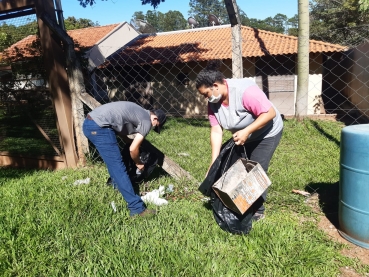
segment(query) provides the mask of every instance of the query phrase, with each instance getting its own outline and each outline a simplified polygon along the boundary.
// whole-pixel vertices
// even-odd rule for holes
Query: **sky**
[[[83,8],[80,4],[78,0],[61,0],[62,9],[64,18],[72,16],[76,18],[86,18],[98,23],[100,26],[118,23],[126,21],[129,23],[135,11],[142,11],[145,15],[148,10],[154,10],[151,5],[142,5],[140,0],[109,0],[105,1],[97,0],[95,6]],[[298,0],[285,0],[281,1],[275,0],[237,0],[238,6],[246,13],[249,18],[264,19],[268,17],[273,17],[279,13],[283,14],[290,18],[298,13]],[[180,11],[186,19],[190,16],[188,15],[189,7],[189,0],[166,0],[158,6],[156,10],[165,13],[171,10]]]

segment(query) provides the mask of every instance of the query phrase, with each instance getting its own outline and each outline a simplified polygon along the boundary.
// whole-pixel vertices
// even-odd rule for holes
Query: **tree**
[[[288,31],[288,35],[297,36],[298,36],[298,16],[297,14],[293,17],[288,19],[287,21]]]
[[[315,0],[310,3],[310,28],[311,38],[325,41],[333,43],[339,43],[345,45],[354,45],[361,42],[363,38],[368,36],[366,24],[369,23],[369,10],[362,10],[359,4],[360,0],[339,0],[335,1],[327,0]]]
[[[33,35],[37,34],[38,30],[38,26],[36,21],[32,21],[28,23],[23,25],[17,26],[10,24],[8,25],[6,22],[0,25],[0,52],[7,48],[16,42],[21,40],[29,35]]]
[[[165,0],[141,0],[142,5],[149,4],[155,9],[161,2],[165,2]],[[77,0],[79,1],[81,6],[85,7],[94,5],[95,3],[96,5],[96,0]],[[103,1],[108,1],[106,0],[100,0]]]
[[[159,32],[173,31],[186,29],[188,27],[186,19],[183,16],[181,12],[177,11],[173,11],[171,10],[166,13],[162,13],[157,11],[148,10],[145,16],[142,11],[135,12],[132,17],[133,21],[139,19],[145,21],[151,25]]]
[[[248,18],[245,12],[240,9],[239,8],[240,14],[241,25],[248,26],[254,28],[273,32],[282,33],[287,33],[291,35],[297,35],[298,20],[298,16],[296,15],[292,18],[288,19],[286,15],[279,13],[273,17],[268,17],[264,20],[260,20],[255,18]],[[297,29],[292,29],[290,33],[289,25]]]
[[[98,22],[93,22],[92,20],[83,18],[76,19],[75,17],[69,17],[64,20],[64,23],[66,30],[71,30],[84,28],[91,27],[99,26]]]
[[[361,11],[367,11],[369,8],[369,0],[359,0],[360,10]]]
[[[273,17],[273,26],[274,28],[275,26],[276,32],[281,33],[285,33],[286,28],[288,19],[286,15],[279,13]]]
[[[145,16],[143,12],[141,11],[138,11],[134,12],[134,13],[132,17],[133,20],[145,20]]]
[[[179,11],[171,11],[171,10],[164,14],[162,29],[164,31],[173,31],[186,29],[188,24],[187,25],[187,21]]]
[[[189,12],[188,12],[190,16],[196,19],[199,24],[197,27],[205,27],[209,26],[209,22],[208,18],[209,14],[213,14],[218,17],[222,24],[229,24],[229,17],[223,0],[190,0],[189,4],[190,8]]]

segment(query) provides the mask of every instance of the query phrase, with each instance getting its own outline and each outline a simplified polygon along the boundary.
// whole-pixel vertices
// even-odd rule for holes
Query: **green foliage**
[[[297,14],[293,17],[288,19],[287,21],[288,31],[288,35],[297,36],[298,36],[298,16]]]
[[[223,0],[190,0],[189,3],[190,9],[188,12],[191,17],[195,18],[199,25],[196,27],[205,27],[209,26],[209,22],[208,18],[209,14],[213,14],[218,17],[218,18],[222,24],[229,24],[229,17]]]
[[[248,18],[245,12],[238,7],[241,24],[247,26],[258,29],[280,33],[286,33],[297,36],[298,24],[298,16],[296,15],[292,18],[288,19],[287,16],[279,13],[273,17],[269,17],[263,20],[252,18]],[[145,14],[141,11],[137,11],[132,15],[132,19],[134,20],[138,19],[146,21],[154,27],[159,32],[189,29],[187,21],[179,11],[170,11],[166,13],[163,13],[159,11],[150,10]],[[213,14],[218,17],[221,24],[229,24],[229,17],[223,0],[190,0],[189,5],[190,6],[189,15],[194,18],[199,24],[195,27],[205,27],[209,26],[209,22],[208,18],[209,14]]]
[[[361,11],[367,11],[369,8],[369,0],[359,0],[360,10]]]
[[[98,22],[93,22],[92,20],[83,18],[76,19],[75,17],[69,17],[64,20],[65,29],[67,30],[71,30],[84,28],[91,27],[99,26]]]
[[[338,181],[338,164],[340,132],[343,126],[339,123],[307,120],[302,121],[288,120],[285,124],[284,134],[270,166],[270,176],[273,182],[267,204],[267,217],[263,221],[256,223],[248,236],[236,236],[222,231],[215,222],[209,205],[195,187],[186,180],[174,180],[161,171],[155,173],[155,177],[140,185],[141,191],[150,191],[162,185],[174,184],[174,192],[164,195],[170,201],[167,206],[157,207],[159,214],[153,219],[129,218],[127,208],[119,192],[105,185],[108,174],[105,167],[100,164],[91,165],[80,170],[40,171],[29,171],[2,168],[0,171],[0,271],[2,276],[224,276],[339,276],[339,268],[347,266],[364,275],[369,268],[354,259],[343,257],[340,251],[343,247],[329,239],[327,235],[318,229],[315,215],[306,204],[303,197],[291,193],[291,188],[303,189],[310,184],[324,182],[327,186]],[[185,149],[190,156],[182,156],[178,161],[183,165],[187,165],[186,159],[196,156],[187,167],[194,176],[198,167],[204,175],[210,158],[209,135],[209,126],[202,121],[194,120],[176,120],[172,119],[161,135],[149,138],[171,157]],[[74,185],[74,181],[87,178],[91,180],[89,184]],[[178,144],[173,145],[174,139],[165,143],[175,133],[177,139],[184,137]],[[180,144],[187,140],[188,144],[182,149]],[[113,200],[117,209],[115,213],[111,206]]]
[[[26,24],[18,26],[16,26],[12,24],[7,24],[5,21],[4,23],[0,25],[0,52],[4,51],[5,49],[9,47],[13,44],[21,40],[29,35],[35,35],[39,32],[38,31],[37,21],[33,21]]]
[[[273,17],[268,17],[262,20],[254,18],[248,18],[246,14],[241,10],[240,15],[242,25],[247,26],[258,29],[279,33],[293,35],[297,36],[298,24],[298,14],[291,18],[289,18],[285,15],[279,13]]]
[[[337,1],[323,0],[315,0],[310,3],[310,14],[311,18],[310,27],[311,38],[313,39],[322,40],[333,43],[338,43],[349,46],[360,43],[360,37],[364,38],[368,36],[367,31],[365,33],[357,27],[364,26],[363,30],[368,30],[366,25],[369,23],[369,11],[362,8],[366,5],[359,5],[359,0],[341,0]]]
[[[161,32],[181,30],[188,28],[186,19],[183,16],[181,12],[177,11],[173,11],[171,10],[166,13],[159,12],[154,10],[149,10],[145,15],[142,11],[138,11],[133,14],[132,19],[134,20],[138,19],[143,20],[147,22],[155,28],[157,32]]]
[[[154,9],[158,7],[158,6],[161,2],[165,2],[165,0],[141,0],[142,5],[149,4],[154,8]],[[90,6],[94,6],[92,5],[96,4],[96,0],[78,0],[81,6],[85,7]],[[100,0],[103,1],[108,1],[106,0]]]

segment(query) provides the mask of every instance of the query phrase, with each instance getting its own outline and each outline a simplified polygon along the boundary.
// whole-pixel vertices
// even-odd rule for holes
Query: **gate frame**
[[[63,150],[62,154],[63,166],[59,165],[55,168],[55,160],[50,159],[50,163],[45,164],[45,160],[39,159],[38,168],[58,169],[61,168],[76,168],[78,164],[74,134],[72,112],[72,103],[65,63],[64,54],[61,45],[61,43],[53,33],[41,19],[41,14],[46,14],[56,21],[55,8],[53,0],[2,0],[0,3],[0,15],[6,13],[18,11],[31,8],[35,10],[40,36],[41,46],[43,50],[45,67],[46,71],[51,95],[57,118],[57,126],[59,134],[59,139]],[[23,160],[22,166],[26,167],[35,167],[33,163],[27,163],[30,159],[19,157],[7,157],[11,160],[6,165],[15,166],[19,165],[19,159]],[[18,17],[15,12],[13,18]]]

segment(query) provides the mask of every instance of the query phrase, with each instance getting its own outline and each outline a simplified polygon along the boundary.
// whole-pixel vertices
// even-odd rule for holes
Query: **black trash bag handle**
[[[235,145],[234,141],[233,144],[227,159],[224,167],[222,173],[222,177],[224,174],[225,168],[227,168],[227,165],[229,161],[233,151],[233,149]],[[244,144],[243,147],[245,155],[246,161],[248,161],[248,159],[246,151]],[[221,190],[223,187],[223,182],[222,183]],[[223,178],[223,180],[224,181],[225,178]]]
[[[224,173],[225,168],[227,168],[227,165],[232,154],[233,149],[235,145],[234,141],[233,144],[228,156],[227,160],[223,169],[222,176]],[[247,154],[246,151],[244,144],[243,147],[245,155],[245,159],[248,160]]]

